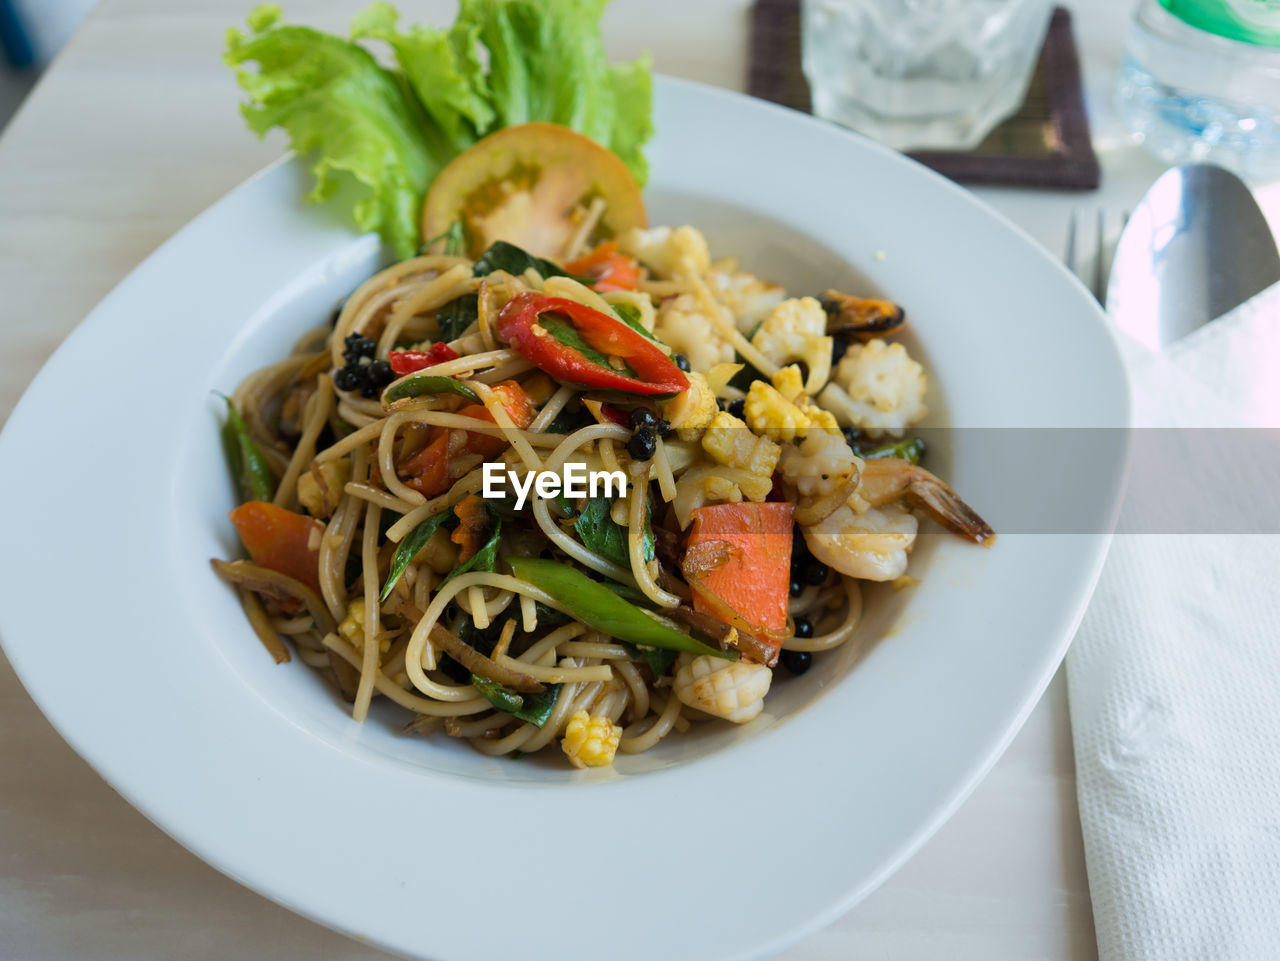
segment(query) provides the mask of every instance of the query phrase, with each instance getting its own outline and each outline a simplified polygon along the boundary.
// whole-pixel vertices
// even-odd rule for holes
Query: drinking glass
[[[1016,112],[1024,98],[1052,11],[1052,0],[802,0],[802,64],[811,89],[813,113],[850,127],[896,148],[967,149],[977,145],[1000,121]]]

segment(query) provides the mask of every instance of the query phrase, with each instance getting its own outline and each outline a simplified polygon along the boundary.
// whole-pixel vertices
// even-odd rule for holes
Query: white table
[[[0,139],[0,288],[4,293],[0,346],[0,421],[6,417],[36,370],[81,318],[134,266],[187,220],[280,152],[280,141],[254,142],[236,113],[237,89],[220,59],[223,32],[245,15],[253,0],[104,0]],[[0,661],[0,958],[57,961],[64,959],[221,961],[235,957],[367,961],[388,956],[302,919],[235,884],[178,846],[119,798],[59,739]],[[1004,757],[952,820],[894,877],[842,919],[783,954],[786,959],[852,958],[1090,961],[1097,958],[1078,821],[1064,679],[1060,673]],[[1008,189],[981,190],[983,197],[1056,252],[1061,251],[1069,210],[1105,205],[1113,216],[1133,204],[1160,169],[1124,139],[1106,109],[1128,5],[1092,0],[1075,4],[1095,134],[1106,172],[1101,194],[1058,194]],[[606,35],[616,58],[651,50],[660,71],[734,88],[744,85],[748,0],[618,0],[606,16]],[[341,30],[363,0],[289,0],[286,13],[296,21]],[[412,18],[445,22],[453,15],[451,2],[412,3]],[[71,447],[66,470],[82,474],[91,500],[94,466],[77,464]],[[61,629],[58,612],[49,612],[51,638]],[[181,339],[182,316],[173,316],[175,342]]]

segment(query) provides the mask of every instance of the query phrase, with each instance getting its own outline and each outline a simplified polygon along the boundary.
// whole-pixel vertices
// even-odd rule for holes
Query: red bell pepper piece
[[[428,351],[410,350],[388,352],[388,361],[394,373],[401,376],[431,367],[437,364],[456,359],[460,356],[445,343],[439,342],[432,345]]]
[[[229,516],[254,563],[295,579],[319,593],[319,539],[325,528],[318,520],[262,501],[249,501],[235,508]]]
[[[400,464],[399,471],[405,478],[405,484],[430,498],[447,491],[456,477],[451,477],[448,468],[450,458],[472,453],[491,458],[507,446],[505,438],[475,432],[461,431],[462,437],[452,439],[453,432],[446,428],[435,427],[426,446]],[[504,409],[517,427],[524,428],[531,423],[535,415],[533,404],[518,383],[510,380],[493,385],[491,389],[501,397]],[[458,409],[457,414],[493,423],[493,418],[487,408],[478,404],[469,404]]]
[[[434,497],[449,489],[448,462],[449,432],[445,429],[439,429],[432,437],[428,444],[399,466],[399,471],[407,475],[404,482],[409,487],[418,491],[427,497]]]
[[[492,390],[502,398],[502,406],[517,428],[526,428],[532,421],[536,413],[532,403],[519,384],[513,381],[504,381],[492,386]],[[465,451],[491,457],[505,448],[509,443],[500,436],[468,432]],[[494,419],[485,405],[473,404],[459,407],[458,414],[494,423]]]
[[[511,299],[498,315],[496,327],[500,336],[530,362],[557,379],[584,387],[615,390],[644,395],[676,394],[688,389],[688,379],[670,358],[652,342],[619,320],[574,301],[527,291]],[[580,350],[562,343],[539,323],[540,316],[550,313],[567,318],[587,346],[602,354],[620,358],[636,373],[634,377],[590,358]]]
[[[618,252],[617,241],[606,241],[579,258],[565,265],[565,270],[574,276],[595,278],[592,285],[595,290],[603,292],[639,289],[640,273],[637,261]]]

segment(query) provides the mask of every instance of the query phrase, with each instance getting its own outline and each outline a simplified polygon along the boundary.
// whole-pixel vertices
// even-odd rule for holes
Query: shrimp
[[[883,510],[872,506],[860,514],[846,504],[816,524],[801,528],[806,543],[814,558],[850,577],[874,581],[890,581],[902,576],[907,569],[908,553],[915,541],[919,523],[912,513],[890,507]]]
[[[908,460],[895,458],[872,458],[865,461],[857,494],[870,507],[875,508],[904,499],[922,510],[949,530],[978,544],[989,544],[995,536],[993,529],[944,482],[930,472]]]
[[[920,508],[951,531],[979,544],[992,544],[995,532],[938,477],[905,459],[873,458],[864,461],[857,491],[846,504],[820,522],[801,529],[807,545],[816,559],[848,576],[875,581],[893,580],[906,573],[908,554],[918,534],[918,520],[904,509],[904,501]]]

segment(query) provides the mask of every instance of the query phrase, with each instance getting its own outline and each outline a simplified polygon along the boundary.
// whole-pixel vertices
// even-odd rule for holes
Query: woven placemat
[[[1099,186],[1100,166],[1093,150],[1082,96],[1079,63],[1068,9],[1056,7],[1025,100],[1018,112],[995,128],[979,146],[967,152],[913,151],[909,155],[956,181],[974,184],[995,184],[1087,190]],[[765,99],[810,113],[810,91],[801,66],[799,0],[756,0],[753,10],[749,58],[748,93]]]

